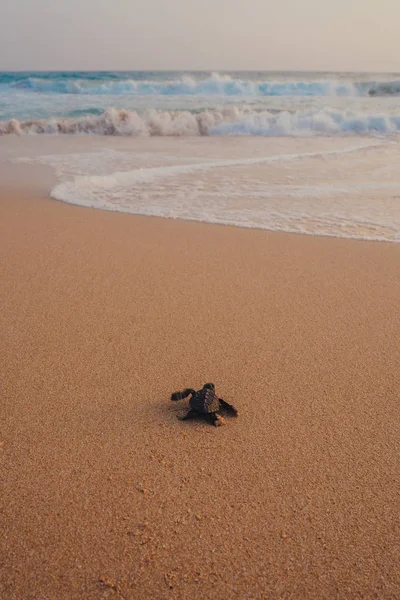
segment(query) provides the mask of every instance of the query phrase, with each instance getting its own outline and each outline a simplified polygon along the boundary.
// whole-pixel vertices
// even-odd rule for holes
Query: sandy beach
[[[400,421],[399,417],[400,331],[400,245],[277,233],[106,212],[63,204],[47,198],[45,186],[2,186],[0,198],[0,358],[1,380],[0,427],[0,597],[5,600],[195,599],[400,599]],[[202,421],[180,422],[176,417],[185,412],[185,403],[171,403],[170,393],[188,386],[197,388],[213,380],[220,395],[239,408],[240,416],[217,429]]]

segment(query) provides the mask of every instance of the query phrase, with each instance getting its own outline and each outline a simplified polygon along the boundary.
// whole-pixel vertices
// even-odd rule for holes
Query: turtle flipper
[[[216,413],[209,413],[207,416],[211,423],[216,426],[220,426],[223,425],[224,421],[222,417]]]
[[[175,401],[180,400],[185,398],[191,394],[195,394],[195,391],[192,389],[188,388],[181,392],[176,392],[171,395],[171,400]]]
[[[185,414],[187,415],[181,416],[177,416],[178,419],[184,421],[182,420],[187,420],[191,418],[195,415],[195,411],[191,409],[189,409],[189,411]]]
[[[228,411],[234,415],[234,416],[238,416],[238,412],[236,408],[232,405],[228,403],[221,398],[219,398],[219,403],[220,401],[221,406],[224,410]]]

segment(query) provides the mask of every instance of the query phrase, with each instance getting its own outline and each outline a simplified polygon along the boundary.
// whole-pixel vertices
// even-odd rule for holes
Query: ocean
[[[21,154],[13,160],[45,164],[53,168],[61,182],[51,193],[57,199],[102,209],[293,232],[400,242],[400,182],[398,141],[400,130],[400,74],[267,72],[72,72],[0,72],[0,136],[47,137],[69,140],[64,147],[58,142],[56,152]],[[71,135],[75,140],[72,150]]]
[[[358,74],[250,72],[211,73],[189,72],[58,72],[0,73],[0,133],[83,133],[105,135],[299,135],[324,134],[328,135],[355,134],[392,134],[400,131],[400,74]]]

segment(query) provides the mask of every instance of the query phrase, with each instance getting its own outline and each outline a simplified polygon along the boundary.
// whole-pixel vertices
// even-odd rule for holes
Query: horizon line
[[[258,72],[263,73],[313,73],[352,74],[381,74],[400,75],[400,71],[370,70],[347,70],[325,69],[259,69],[255,68],[249,69],[219,69],[215,68],[209,69],[175,69],[171,68],[151,69],[102,69],[87,69],[81,68],[77,69],[71,68],[63,69],[43,68],[35,69],[4,69],[0,68],[0,73],[28,73],[32,72],[39,73],[47,73],[51,72],[58,73],[71,73],[75,72],[86,73],[102,73],[113,72],[118,73],[135,72],[146,73],[144,72],[167,73],[224,73],[254,73]]]

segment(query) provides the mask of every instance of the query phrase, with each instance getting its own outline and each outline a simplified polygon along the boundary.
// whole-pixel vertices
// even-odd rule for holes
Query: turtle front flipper
[[[235,416],[238,416],[238,412],[236,408],[232,405],[228,403],[221,398],[219,398],[219,401],[221,405],[221,408],[231,413]]]
[[[171,400],[175,401],[180,400],[185,398],[191,394],[195,394],[195,391],[192,389],[188,388],[181,392],[176,392],[171,395]]]
[[[184,421],[182,420],[187,420],[195,416],[195,411],[191,409],[189,409],[189,411],[185,414],[187,415],[181,416],[177,416],[178,419]]]

